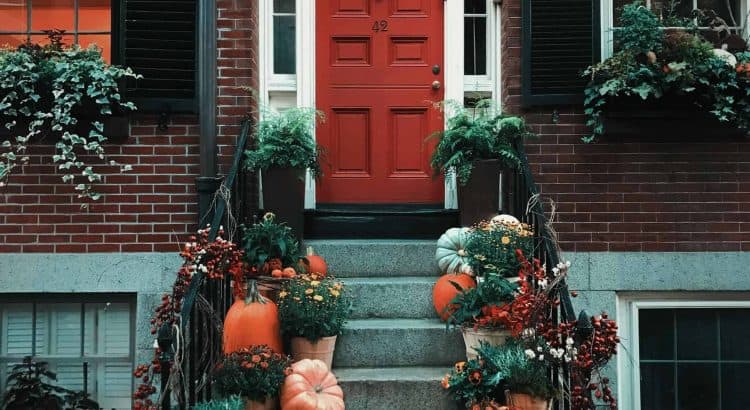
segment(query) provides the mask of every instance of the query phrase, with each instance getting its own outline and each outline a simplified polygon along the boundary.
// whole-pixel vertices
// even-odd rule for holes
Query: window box
[[[92,104],[80,109],[80,114],[76,115],[78,124],[71,130],[82,136],[87,137],[91,128],[90,124],[94,121],[98,121],[102,123],[104,127],[102,134],[110,140],[127,139],[130,135],[130,113],[124,110],[113,109],[113,115],[104,115],[98,114],[98,108]],[[4,125],[10,120],[6,117],[0,117],[0,139],[12,137],[11,132]],[[40,137],[35,139],[33,142],[54,142],[57,140],[46,138],[53,132],[46,128]],[[27,128],[30,121],[16,119],[17,124],[14,130],[28,129]],[[12,133],[18,136],[18,131]],[[63,135],[58,132],[57,135]]]
[[[706,110],[696,105],[690,97],[682,96],[666,96],[659,99],[653,99],[643,100],[638,97],[624,97],[607,100],[606,111],[602,114],[606,138],[635,138],[652,140],[696,140],[723,138],[740,138],[746,135],[746,131],[737,128],[727,123],[722,123],[713,115]]]

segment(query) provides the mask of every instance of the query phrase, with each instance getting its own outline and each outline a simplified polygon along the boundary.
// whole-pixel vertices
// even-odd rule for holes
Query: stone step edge
[[[395,381],[399,382],[410,381],[418,382],[433,381],[438,382],[450,371],[450,367],[423,366],[406,366],[404,367],[350,367],[338,368],[334,367],[333,372],[340,383],[353,382],[388,382]]]
[[[441,329],[449,331],[459,331],[451,327],[447,328],[445,323],[437,318],[422,318],[418,319],[412,318],[367,318],[365,319],[355,319],[347,320],[344,329],[406,329],[425,329],[430,330],[437,329]]]

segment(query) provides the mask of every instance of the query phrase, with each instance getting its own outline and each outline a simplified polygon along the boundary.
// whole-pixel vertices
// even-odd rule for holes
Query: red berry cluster
[[[606,312],[601,315],[590,318],[594,330],[588,339],[581,342],[576,360],[571,368],[571,375],[573,386],[572,399],[573,409],[595,409],[595,398],[605,403],[613,410],[617,408],[617,403],[609,384],[609,379],[605,377],[600,377],[599,372],[617,352],[617,346],[620,342],[615,321],[608,318]]]
[[[203,274],[208,279],[224,279],[228,274],[234,279],[235,293],[247,270],[247,265],[243,260],[244,252],[233,242],[222,239],[223,229],[219,229],[217,240],[209,242],[209,235],[210,227],[199,231],[196,236],[191,236],[180,252],[183,262],[174,281],[171,294],[163,294],[159,307],[155,308],[154,315],[150,321],[151,327],[151,334],[156,334],[159,328],[165,324],[172,326],[176,324],[178,316],[182,309],[183,300],[189,288],[191,280],[195,274]],[[134,395],[134,408],[140,410],[155,410],[156,406],[149,397],[157,391],[154,385],[154,376],[159,375],[161,371],[159,360],[160,349],[155,349],[155,354],[152,363],[139,365],[134,372],[134,377],[141,380]]]

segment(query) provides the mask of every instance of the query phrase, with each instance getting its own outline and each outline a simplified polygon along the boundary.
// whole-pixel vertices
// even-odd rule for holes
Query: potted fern
[[[305,174],[308,168],[315,179],[322,173],[319,161],[321,151],[313,137],[313,132],[317,122],[322,119],[322,113],[312,108],[291,108],[282,112],[266,110],[258,124],[255,133],[255,147],[245,152],[247,169],[261,172],[263,207],[266,211],[275,213],[280,222],[285,222],[299,237],[303,237],[304,218]]]
[[[468,226],[482,219],[490,219],[499,212],[500,179],[503,168],[517,169],[520,165],[520,160],[514,147],[516,141],[532,134],[527,130],[524,121],[519,117],[506,115],[499,111],[491,100],[482,100],[471,110],[451,102],[443,104],[454,113],[449,117],[446,129],[432,135],[439,140],[431,160],[431,165],[436,175],[442,173],[449,177],[455,174],[458,184],[458,199],[461,225]]]

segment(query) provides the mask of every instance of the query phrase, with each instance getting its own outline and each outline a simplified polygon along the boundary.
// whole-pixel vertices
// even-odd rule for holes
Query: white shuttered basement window
[[[84,390],[84,362],[88,362],[88,391],[103,409],[131,409],[133,385],[133,304],[126,298],[103,298],[97,295],[97,299],[76,295],[63,298],[59,302],[51,301],[49,297],[41,297],[36,302],[30,297],[25,297],[17,302],[0,302],[0,392],[5,390],[5,380],[11,366],[22,361],[24,356],[31,355],[37,359],[50,362],[50,369],[58,374],[57,384],[69,389]],[[74,299],[94,300],[85,302],[71,303]]]

